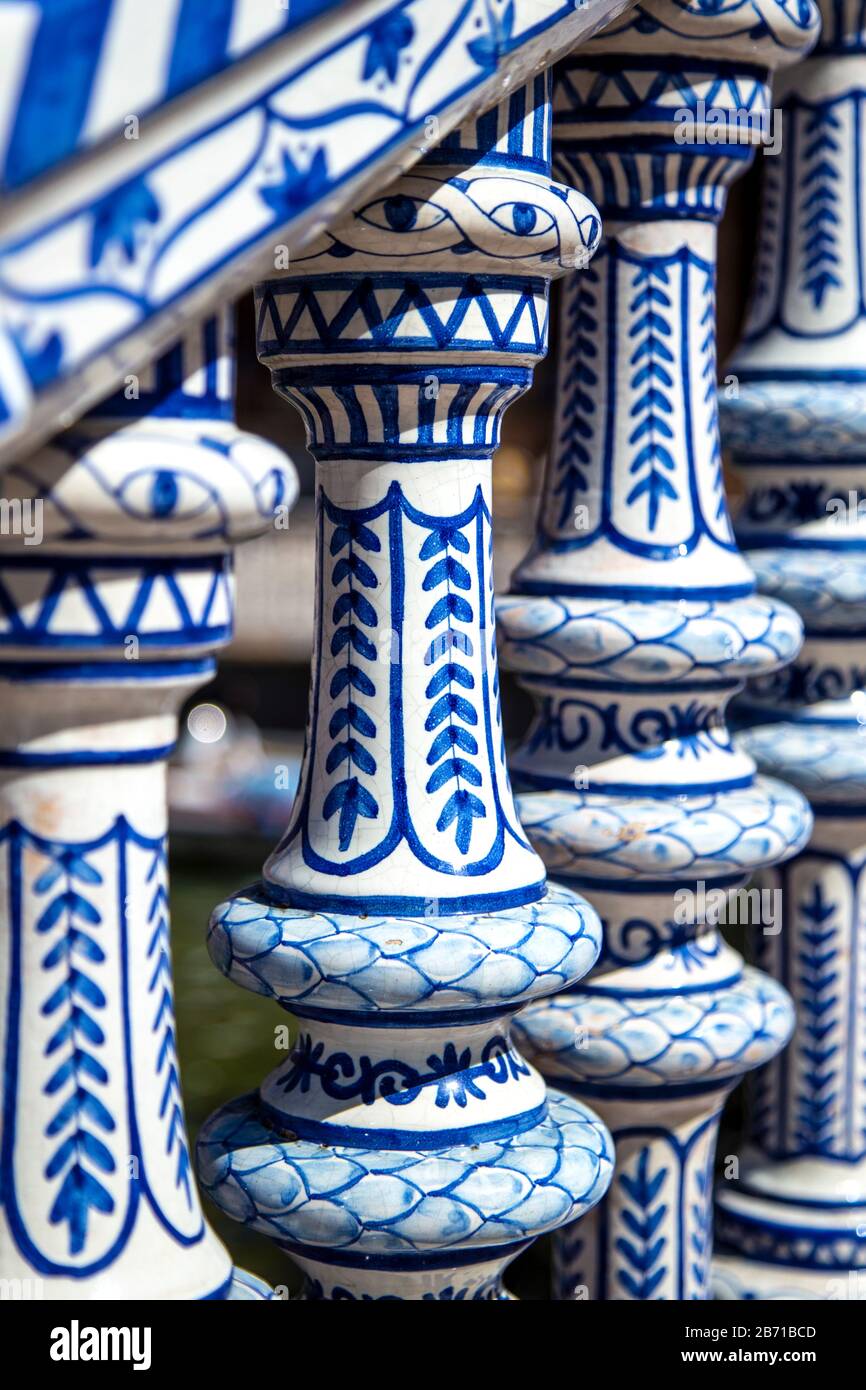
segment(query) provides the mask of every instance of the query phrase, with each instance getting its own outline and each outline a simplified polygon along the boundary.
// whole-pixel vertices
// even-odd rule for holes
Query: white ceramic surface
[[[808,847],[792,861],[762,874],[757,885],[780,895],[784,929],[777,935],[754,932],[755,959],[792,991],[798,1019],[788,1050],[756,1079],[752,1097],[750,1133],[740,1158],[738,1180],[720,1183],[716,1199],[720,1249],[714,1265],[718,1297],[866,1300],[866,896],[866,697],[864,693],[866,520],[863,510],[863,460],[866,455],[863,282],[866,269],[859,222],[866,164],[856,131],[866,98],[866,35],[859,10],[819,0],[824,29],[815,55],[789,73],[778,90],[785,140],[783,158],[766,160],[761,235],[749,317],[729,371],[739,379],[738,394],[722,401],[724,431],[746,491],[737,527],[764,593],[791,603],[803,618],[806,636],[802,652],[787,671],[754,683],[743,698],[740,719],[752,726],[739,740],[763,771],[789,781],[808,797],[816,820]]]
[[[229,312],[197,328],[138,382],[138,395],[121,395],[7,475],[7,498],[28,504],[42,536],[30,546],[25,535],[4,535],[0,555],[0,693],[4,715],[0,746],[0,892],[7,916],[0,937],[0,1011],[5,1046],[0,1268],[5,1290],[37,1277],[46,1299],[224,1299],[230,1292],[231,1260],[204,1221],[191,1166],[178,1071],[170,945],[165,761],[175,741],[178,707],[213,671],[212,654],[232,633],[230,544],[273,524],[275,506],[292,506],[297,486],[292,466],[279,450],[239,431],[232,421],[233,364]]]
[[[514,1027],[522,1046],[553,1084],[593,1104],[613,1132],[618,1161],[608,1197],[582,1223],[558,1237],[555,1297],[630,1300],[706,1299],[712,1243],[712,1170],[719,1111],[735,1081],[782,1049],[793,1025],[790,999],[779,984],[745,967],[702,905],[709,891],[725,902],[755,868],[787,858],[804,844],[811,822],[803,796],[779,782],[756,776],[753,759],[734,746],[723,711],[739,681],[790,662],[800,644],[800,622],[786,605],[754,594],[754,578],[734,542],[724,494],[716,407],[715,236],[727,186],[747,164],[761,127],[743,127],[746,143],[730,138],[731,120],[767,109],[769,73],[814,43],[818,21],[813,7],[766,3],[681,4],[652,0],[617,21],[559,68],[554,92],[554,167],[566,182],[593,192],[606,233],[588,272],[566,287],[561,329],[555,441],[544,485],[535,542],[498,607],[502,658],[535,700],[536,717],[510,762],[524,789],[516,804],[528,836],[551,872],[588,896],[603,920],[601,961],[584,984],[525,1009]]]

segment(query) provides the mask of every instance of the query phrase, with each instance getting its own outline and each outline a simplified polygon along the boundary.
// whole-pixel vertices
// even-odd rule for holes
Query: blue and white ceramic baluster
[[[279,393],[302,411],[317,464],[318,610],[307,745],[300,787],[289,829],[265,866],[263,884],[217,908],[209,928],[212,959],[236,983],[277,1000],[297,1018],[297,1042],[257,1091],[227,1105],[204,1126],[198,1145],[200,1177],[222,1210],[273,1238],[304,1270],[308,1299],[498,1299],[503,1268],[534,1236],[578,1215],[598,1200],[611,1178],[610,1136],[586,1106],[547,1090],[509,1040],[509,1019],[521,1004],[584,974],[597,957],[601,932],[596,913],[573,891],[546,885],[543,865],[526,841],[512,804],[500,722],[492,583],[491,462],[503,410],[530,385],[532,367],[546,349],[548,281],[568,266],[582,266],[598,242],[599,222],[591,203],[550,182],[547,79],[543,76],[447,140],[428,160],[257,290],[259,351]]]
[[[565,287],[555,444],[544,487],[536,539],[499,608],[502,658],[536,700],[536,718],[511,764],[528,791],[517,800],[523,824],[551,873],[586,892],[604,920],[604,955],[588,982],[522,1013],[514,1031],[551,1083],[585,1099],[606,1119],[617,1147],[617,1170],[607,1199],[578,1227],[557,1238],[556,1296],[630,1300],[707,1298],[711,1243],[712,1169],[719,1114],[726,1095],[743,1073],[772,1057],[785,1043],[793,1021],[789,998],[776,983],[746,968],[704,912],[704,886],[725,901],[753,868],[785,858],[802,845],[810,824],[804,798],[783,785],[756,778],[753,762],[733,747],[724,719],[725,704],[745,676],[790,661],[800,642],[800,623],[788,607],[754,595],[754,579],[733,542],[723,491],[715,393],[715,239],[727,185],[751,157],[748,145],[714,145],[709,129],[714,107],[763,111],[768,104],[767,69],[803,48],[815,35],[815,12],[767,4],[715,8],[658,1],[631,11],[562,65],[553,94],[555,169],[601,203],[606,236],[588,272]]]
[[[233,363],[227,315],[198,327],[146,373],[24,463],[3,474],[2,488],[19,535],[4,535],[0,552],[0,874],[0,997],[4,1062],[0,1189],[0,1278],[49,1299],[203,1299],[269,1296],[242,1272],[233,1287],[230,1257],[204,1222],[192,1169],[178,1076],[169,939],[165,771],[181,702],[213,673],[212,652],[232,635],[231,545],[274,524],[274,508],[291,506],[297,487],[292,467],[280,450],[238,430],[232,416]]]
[[[861,130],[866,99],[866,31],[862,9],[822,0],[822,40],[813,58],[794,70],[776,95],[783,112],[781,157],[765,159],[765,194],[756,282],[744,337],[731,365],[732,385],[722,393],[723,428],[747,492],[737,528],[764,593],[793,604],[803,619],[807,637],[801,655],[790,669],[753,686],[740,703],[742,719],[757,726],[740,740],[762,769],[789,781],[809,797],[816,821],[809,847],[797,858],[760,876],[755,886],[781,893],[782,932],[754,931],[756,961],[790,989],[798,1011],[794,1039],[785,1053],[755,1079],[749,1147],[741,1157],[738,1180],[719,1183],[716,1221],[722,1250],[715,1261],[716,1292],[730,1298],[866,1299],[866,665],[866,528],[863,475],[866,452],[866,256],[859,227],[866,169]]]

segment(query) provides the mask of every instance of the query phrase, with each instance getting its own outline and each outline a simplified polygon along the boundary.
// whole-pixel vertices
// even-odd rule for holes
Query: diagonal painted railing
[[[70,422],[177,338],[180,321],[204,314],[273,271],[289,246],[294,254],[330,223],[424,156],[469,114],[482,111],[628,7],[629,0],[307,0],[286,6],[267,0],[190,0],[182,6],[82,0],[58,47],[56,7],[44,0],[31,6],[0,6],[0,67],[4,78],[0,103],[0,266],[0,463]]]

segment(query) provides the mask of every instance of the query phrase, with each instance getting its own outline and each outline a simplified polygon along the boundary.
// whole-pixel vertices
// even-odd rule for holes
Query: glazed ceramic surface
[[[272,524],[275,505],[291,506],[297,489],[293,470],[281,451],[239,431],[232,421],[233,359],[228,315],[202,325],[119,396],[4,477],[6,498],[21,504],[28,531],[4,537],[0,554],[0,678],[4,716],[0,753],[0,884],[6,924],[0,936],[0,1000],[4,1045],[0,1273],[7,1288],[38,1277],[43,1296],[54,1299],[207,1299],[229,1295],[231,1259],[204,1222],[194,1179],[183,1112],[175,1037],[166,850],[165,760],[174,744],[178,706],[213,672],[211,652],[231,635],[232,588],[229,545]]]
[[[0,251],[0,458],[16,458],[121,384],[123,376],[169,348],[183,324],[213,312],[273,266],[276,245],[297,250],[357,204],[364,191],[385,187],[468,115],[498,100],[625,7],[621,0],[348,0],[78,0],[71,6],[50,0],[0,4],[0,195],[5,195]]]
[[[541,76],[446,141],[433,160],[364,206],[257,291],[259,351],[279,392],[302,412],[317,465],[317,627],[304,767],[289,828],[268,861],[260,887],[217,908],[208,940],[215,963],[237,983],[278,1000],[298,1019],[294,1047],[257,1091],[219,1110],[199,1136],[199,1172],[209,1193],[228,1214],[269,1235],[302,1266],[307,1299],[497,1299],[503,1268],[532,1238],[578,1216],[598,1201],[610,1181],[613,1151],[606,1128],[584,1104],[548,1090],[509,1039],[509,1017],[524,1001],[555,992],[591,968],[601,943],[598,917],[575,892],[545,884],[544,868],[517,820],[504,759],[493,610],[490,466],[503,410],[530,384],[532,367],[547,347],[548,280],[568,268],[583,269],[599,240],[599,215],[585,197],[550,183],[548,82]]]
[[[588,895],[604,921],[602,959],[587,982],[524,1010],[514,1028],[523,1048],[554,1084],[594,1105],[614,1133],[618,1163],[608,1197],[583,1223],[558,1239],[555,1293],[559,1298],[700,1299],[708,1297],[712,1228],[712,1168],[719,1111],[735,1081],[782,1049],[793,1026],[790,998],[777,982],[743,965],[703,906],[710,891],[724,904],[754,869],[786,859],[805,843],[811,820],[803,797],[780,781],[756,776],[753,759],[733,744],[723,716],[728,699],[745,677],[789,663],[801,641],[801,622],[785,603],[755,594],[754,578],[734,543],[723,489],[715,388],[715,235],[727,185],[748,164],[767,105],[769,74],[813,44],[818,20],[812,7],[770,3],[705,5],[659,1],[639,6],[561,65],[554,94],[554,166],[563,179],[592,193],[602,212],[606,234],[588,272],[565,286],[554,448],[544,485],[535,542],[498,609],[502,658],[535,699],[536,719],[511,762],[525,789],[517,805],[529,838],[551,873]],[[713,136],[736,113],[752,115],[743,140]]]
[[[794,994],[798,1021],[791,1047],[759,1077],[754,1091],[750,1146],[742,1155],[738,1181],[720,1184],[716,1217],[723,1248],[714,1266],[719,1296],[730,1298],[866,1299],[866,1169],[864,1061],[866,1054],[864,871],[866,860],[866,755],[863,688],[866,629],[866,537],[862,509],[866,424],[864,261],[859,228],[864,166],[859,134],[866,80],[862,15],[850,7],[822,2],[823,35],[814,56],[789,74],[779,93],[785,132],[783,158],[766,160],[760,248],[750,314],[730,371],[739,379],[738,395],[723,401],[723,426],[747,492],[737,527],[764,593],[793,604],[807,629],[802,653],[787,671],[755,683],[744,698],[741,717],[755,726],[739,740],[763,769],[807,794],[816,820],[809,847],[792,861],[761,876],[761,886],[781,892],[784,928],[776,937],[755,932],[756,959]]]

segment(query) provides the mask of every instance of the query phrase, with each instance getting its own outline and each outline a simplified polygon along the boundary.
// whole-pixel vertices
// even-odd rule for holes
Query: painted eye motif
[[[546,209],[524,202],[500,203],[490,211],[489,216],[497,225],[510,233],[525,237],[542,235],[555,226],[555,219]]]
[[[172,519],[188,519],[201,515],[213,501],[210,490],[198,480],[169,469],[147,469],[129,477],[119,491],[118,498],[128,513],[143,520]]]
[[[264,476],[253,486],[259,511],[262,516],[273,516],[276,510],[286,499],[290,492],[287,486],[285,472],[280,468],[275,467],[268,470]]]
[[[395,232],[427,231],[447,220],[448,214],[440,208],[423,200],[400,194],[371,203],[358,215],[361,219],[376,227]]]
[[[594,249],[600,239],[601,231],[601,224],[599,219],[591,214],[579,221],[578,225],[581,238],[588,250]]]

